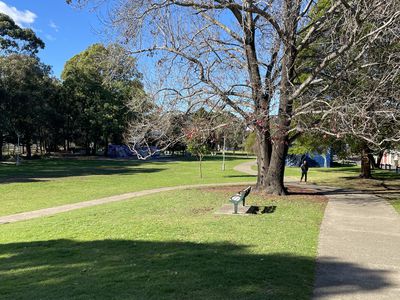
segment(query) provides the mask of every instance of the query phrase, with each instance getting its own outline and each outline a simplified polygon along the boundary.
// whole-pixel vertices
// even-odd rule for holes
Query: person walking
[[[308,168],[309,170],[308,164],[306,160],[304,160],[304,161],[300,167],[301,169],[302,174],[301,177],[300,181],[301,183],[304,177],[304,181],[307,182],[307,176]]]

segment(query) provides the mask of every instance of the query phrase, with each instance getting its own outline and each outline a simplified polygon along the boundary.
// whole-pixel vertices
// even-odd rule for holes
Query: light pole
[[[221,166],[222,171],[225,171],[225,157],[226,141],[225,135],[224,133],[223,142],[223,157],[222,168]]]

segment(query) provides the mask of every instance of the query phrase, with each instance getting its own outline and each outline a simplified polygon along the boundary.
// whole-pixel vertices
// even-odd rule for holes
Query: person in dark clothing
[[[300,167],[301,169],[302,174],[301,177],[300,181],[301,183],[304,177],[304,181],[307,182],[307,173],[309,168],[306,160],[304,160],[304,161]]]

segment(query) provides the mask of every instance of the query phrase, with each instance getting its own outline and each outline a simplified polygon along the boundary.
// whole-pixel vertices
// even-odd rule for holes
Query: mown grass
[[[253,204],[278,206],[273,214],[245,216],[214,215],[232,193],[228,191],[221,192],[215,190],[194,190],[164,193],[90,208],[39,219],[0,226],[0,294],[2,299],[309,299],[312,291],[318,235],[325,205],[324,202],[300,196],[294,201],[289,196],[273,202],[251,195],[250,200]]]
[[[351,189],[367,191],[382,197],[392,204],[396,211],[400,213],[400,175],[393,171],[377,169],[372,171],[373,179],[363,179],[359,178],[360,170],[360,166],[352,166],[350,167],[316,168],[310,168],[308,174],[308,183],[346,188]],[[285,177],[290,180],[299,180],[301,176],[301,172],[299,167],[285,167]],[[257,166],[253,166],[252,169],[257,171]]]
[[[26,161],[18,167],[12,164],[0,164],[0,216],[71,203],[83,201],[129,192],[160,187],[194,184],[251,181],[255,181],[255,177],[234,171],[232,167],[247,160],[246,158],[228,157],[226,163],[226,170],[221,172],[221,157],[208,157],[203,163],[203,178],[199,178],[198,161],[185,159],[173,161],[161,160],[145,161],[131,160],[49,159],[33,161]]]
[[[396,211],[400,214],[400,198],[390,199],[389,197],[388,201],[392,204]],[[400,197],[399,195],[398,197]]]
[[[390,202],[400,214],[400,175],[393,171],[376,169],[372,171],[373,179],[363,179],[359,178],[360,169],[359,165],[354,167],[322,168],[310,168],[308,176],[308,182],[323,185],[339,187],[366,191],[384,198]],[[300,174],[299,168],[291,167],[286,168],[285,175],[294,177],[297,173],[298,179]]]

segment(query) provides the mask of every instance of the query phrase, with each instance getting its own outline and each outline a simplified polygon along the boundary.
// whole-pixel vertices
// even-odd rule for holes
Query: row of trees
[[[113,45],[107,47],[97,44],[90,47],[67,62],[62,75],[62,82],[51,76],[51,68],[41,62],[36,55],[39,50],[44,47],[44,43],[29,29],[21,29],[8,15],[0,14],[0,150],[5,142],[16,144],[18,136],[25,148],[27,156],[31,156],[32,144],[36,144],[36,150],[40,152],[63,150],[70,151],[72,145],[83,147],[87,154],[101,146],[107,151],[108,142],[122,143],[124,131],[130,122],[137,117],[142,108],[140,104],[146,99],[134,59],[121,47]]]
[[[87,3],[97,4],[107,2],[112,8],[111,21],[125,46],[133,53],[146,53],[153,58],[158,69],[160,88],[154,90],[154,100],[164,105],[158,105],[157,120],[149,116],[142,122],[155,124],[162,118],[165,125],[173,110],[189,109],[201,106],[208,110],[227,110],[242,118],[248,127],[256,132],[258,164],[257,188],[276,194],[286,194],[283,182],[286,156],[290,145],[303,135],[313,133],[321,138],[328,136],[338,140],[347,139],[358,140],[367,156],[367,149],[381,149],[385,143],[400,141],[398,76],[400,63],[398,47],[400,4],[398,0],[276,0],[165,0],[115,1],[77,0],[80,4]],[[166,127],[158,126],[158,136],[168,141]]]

